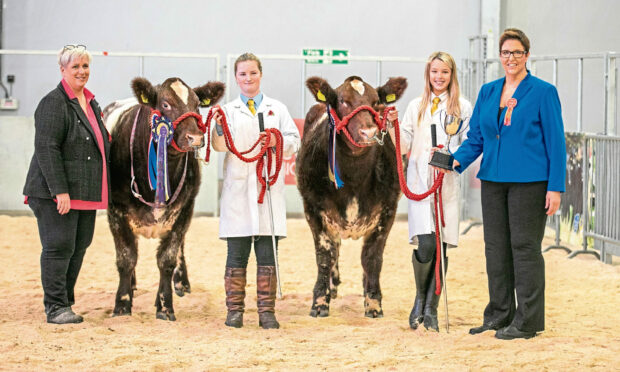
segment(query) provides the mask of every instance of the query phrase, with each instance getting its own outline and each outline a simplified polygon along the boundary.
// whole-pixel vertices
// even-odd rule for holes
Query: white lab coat
[[[448,94],[444,92],[439,96],[441,100],[435,113],[431,116],[432,99],[437,96],[431,93],[431,100],[421,121],[418,126],[418,106],[423,98],[419,97],[410,102],[403,117],[401,125],[401,150],[403,154],[411,151],[407,171],[407,185],[412,192],[419,194],[427,191],[433,184],[433,169],[428,165],[430,158],[430,150],[432,146],[430,126],[433,123],[437,124],[437,143],[445,145],[447,137],[439,122],[440,110],[446,110]],[[460,189],[459,174],[453,171],[445,174],[442,189],[442,193],[444,217],[446,225],[443,229],[443,241],[452,246],[458,246],[458,230],[460,219]],[[410,244],[418,244],[416,235],[429,234],[435,231],[434,214],[434,199],[432,195],[421,201],[408,200],[408,219]],[[463,141],[467,138],[467,129],[458,135],[452,136],[450,144],[450,151],[455,152]],[[461,118],[471,118],[472,110],[472,105],[465,99],[460,97]]]
[[[223,239],[230,237],[259,236],[271,236],[271,231],[267,192],[262,204],[258,204],[258,198],[261,187],[256,175],[256,162],[246,163],[236,157],[233,153],[229,152],[225,144],[224,136],[218,136],[213,122],[212,144],[215,151],[227,151],[223,165],[223,185],[221,194],[219,236]],[[292,118],[284,104],[263,94],[263,99],[258,108],[256,116],[252,114],[240,98],[235,99],[222,107],[225,113],[235,146],[239,152],[246,151],[256,142],[259,136],[258,113],[263,112],[265,128],[276,128],[280,130],[283,136],[283,151],[285,157],[290,157],[298,151],[300,144],[300,137],[299,132]],[[286,237],[286,212],[284,194],[284,173],[281,172],[276,182],[271,188],[275,236]],[[250,157],[258,153],[260,144],[254,151],[243,156]],[[273,159],[272,176],[275,170],[275,154],[271,151]]]

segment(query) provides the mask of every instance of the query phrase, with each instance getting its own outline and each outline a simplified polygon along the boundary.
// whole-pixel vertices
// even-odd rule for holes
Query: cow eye
[[[340,104],[346,107],[349,105],[344,101],[345,100],[341,98],[340,100]]]
[[[162,104],[162,106],[165,110],[169,110],[171,108],[169,104],[168,103],[164,101]]]

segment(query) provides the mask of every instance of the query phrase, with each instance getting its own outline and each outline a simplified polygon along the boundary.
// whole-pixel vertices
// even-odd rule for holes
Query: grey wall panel
[[[447,50],[460,60],[467,52],[466,37],[477,33],[478,0],[452,0],[440,2],[425,2],[396,0],[379,3],[370,0],[352,1],[296,1],[274,0],[259,2],[245,0],[233,1],[218,0],[212,1],[187,0],[178,2],[160,0],[146,1],[109,0],[103,1],[61,0],[5,0],[3,44],[5,49],[26,49],[55,50],[68,43],[84,43],[92,50],[117,51],[218,53],[225,62],[226,54],[249,51],[259,54],[299,54],[304,47],[332,48],[345,47],[355,55],[409,56],[425,57],[435,50]],[[60,78],[54,57],[26,57],[4,56],[2,75],[9,73],[17,76],[13,94],[21,100],[19,111],[10,115],[31,115],[38,101]],[[92,78],[88,85],[103,106],[114,99],[130,95],[128,81],[140,72],[137,58],[98,57],[92,64]],[[300,62],[269,61],[265,66],[264,91],[288,104],[295,117],[300,117]],[[192,61],[168,61],[147,59],[144,74],[155,82],[169,76],[180,76],[191,85],[215,78],[212,66],[196,67]],[[357,65],[310,68],[309,73],[326,74],[334,81],[340,81],[352,74],[358,74],[367,81],[375,81],[374,65],[367,68]],[[411,86],[411,98],[420,91],[420,85]]]

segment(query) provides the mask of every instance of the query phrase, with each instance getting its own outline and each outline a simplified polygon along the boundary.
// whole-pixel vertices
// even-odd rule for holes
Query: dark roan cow
[[[181,183],[186,163],[185,177],[178,195],[174,201],[172,197],[161,207],[152,205],[156,195],[149,185],[148,164],[148,152],[150,140],[152,110],[157,110],[172,122],[187,112],[198,112],[198,107],[215,104],[224,94],[224,83],[211,82],[191,90],[180,78],[168,78],[163,84],[154,86],[145,78],[137,78],[132,81],[132,89],[139,102],[128,103],[121,101],[109,105],[104,112],[107,128],[113,126],[111,152],[111,195],[108,211],[108,221],[116,245],[116,262],[120,279],[115,302],[114,315],[131,315],[133,295],[136,286],[135,268],[138,255],[138,235],[160,239],[156,255],[160,278],[155,304],[157,319],[175,320],[172,296],[172,282],[178,296],[191,292],[184,255],[184,239],[192,218],[194,203],[200,184],[200,164],[193,152],[205,145],[204,136],[198,125],[197,118],[190,116],[179,122],[172,136],[178,150],[170,144],[167,149],[167,160],[170,194],[174,193]],[[135,177],[134,188],[149,205],[132,194],[132,166]],[[135,121],[135,132],[132,161],[130,151],[130,140]]]
[[[394,220],[400,193],[396,164],[395,147],[389,135],[385,136],[384,146],[371,139],[380,133],[373,117],[368,111],[361,111],[351,118],[347,128],[356,142],[368,146],[362,148],[356,147],[341,133],[336,136],[336,157],[344,186],[337,189],[328,175],[328,157],[329,125],[326,104],[335,109],[337,116],[341,119],[360,106],[367,105],[382,113],[386,105],[399,99],[407,87],[406,78],[392,78],[384,85],[375,89],[358,77],[351,76],[335,90],[324,80],[318,77],[309,78],[306,84],[319,103],[313,106],[306,115],[303,140],[296,160],[297,184],[303,199],[305,215],[313,235],[318,269],[318,274],[313,293],[313,300],[310,316],[328,317],[330,300],[337,297],[337,288],[340,282],[338,262],[341,239],[363,239],[361,258],[363,270],[364,304],[365,316],[375,318],[383,316],[381,291],[379,282],[385,244]]]

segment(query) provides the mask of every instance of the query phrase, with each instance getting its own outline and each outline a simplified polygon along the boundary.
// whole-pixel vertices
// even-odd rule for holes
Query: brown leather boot
[[[243,325],[243,320],[244,304],[246,280],[246,268],[236,268],[226,267],[225,276],[226,305],[228,310],[225,325],[230,327],[241,328]]]
[[[257,303],[259,318],[259,325],[264,329],[275,329],[279,328],[279,324],[275,317],[275,311],[276,291],[277,281],[276,277],[275,266],[258,266],[257,271]]]

